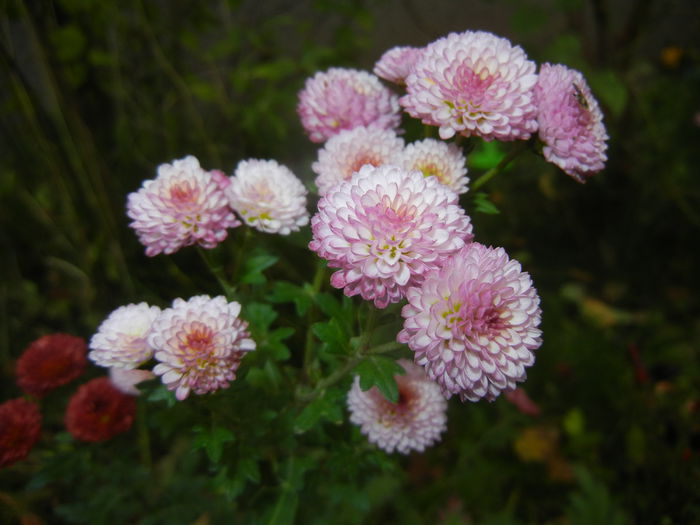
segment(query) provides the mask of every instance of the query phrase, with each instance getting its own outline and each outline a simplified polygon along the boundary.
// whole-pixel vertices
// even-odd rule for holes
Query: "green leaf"
[[[270,305],[262,303],[248,303],[244,310],[244,317],[253,326],[256,331],[263,332],[269,329],[270,325],[274,322],[278,315]]]
[[[253,256],[247,259],[240,279],[240,282],[244,284],[265,284],[267,280],[266,279],[262,272],[273,265],[280,259],[276,256],[265,254]]]
[[[598,98],[605,107],[609,108],[614,116],[619,116],[624,110],[627,104],[628,94],[627,89],[618,74],[610,70],[595,72],[588,75],[588,80],[594,97]]]
[[[195,426],[193,429],[195,436],[193,443],[193,448],[198,449],[203,448],[206,452],[209,458],[212,463],[218,463],[221,458],[223,451],[223,444],[234,440],[234,434],[229,430],[221,427],[215,427],[210,429],[200,426]]]
[[[470,167],[479,170],[488,170],[497,166],[505,155],[496,141],[491,142],[481,141],[469,156],[469,161]]]
[[[342,421],[342,402],[346,393],[338,390],[334,390],[326,392],[308,404],[300,413],[296,418],[294,430],[298,433],[303,433],[309,430],[322,420],[329,420],[333,422],[338,422]]]
[[[147,394],[146,400],[150,402],[155,402],[164,401],[169,409],[170,408],[177,404],[177,400],[173,391],[168,390],[166,386],[162,384],[158,384],[150,393]]]
[[[475,211],[487,214],[499,214],[500,212],[496,206],[489,200],[487,194],[483,192],[479,192],[474,195],[474,207]]]
[[[627,525],[629,520],[613,500],[606,486],[595,479],[588,470],[582,467],[576,467],[574,470],[580,489],[571,496],[566,515],[568,523],[572,525],[586,525],[599,523],[609,525]]]
[[[295,305],[297,315],[301,316],[305,315],[312,303],[312,298],[306,289],[286,281],[278,281],[274,283],[272,293],[267,297],[271,302],[278,303],[288,302],[296,304]]]
[[[312,330],[318,339],[327,345],[327,350],[332,353],[346,353],[350,350],[349,343],[349,338],[347,333],[343,328],[339,321],[335,318],[331,318],[328,322],[317,322],[312,325]]]
[[[401,375],[405,374],[405,370],[397,363],[392,359],[382,356],[369,356],[361,361],[354,370],[360,376],[360,387],[364,391],[376,386],[388,400],[394,403],[398,402],[399,396],[398,387],[395,379],[395,375]]]

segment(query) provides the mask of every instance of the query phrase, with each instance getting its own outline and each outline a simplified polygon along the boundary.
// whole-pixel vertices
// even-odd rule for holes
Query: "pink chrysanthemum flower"
[[[149,370],[137,369],[111,368],[109,370],[109,379],[113,386],[122,393],[134,396],[140,395],[140,390],[135,386],[143,382],[155,378],[155,374]]]
[[[535,99],[538,105],[539,138],[544,142],[543,154],[546,160],[553,163],[579,182],[585,182],[585,178],[603,169],[607,158],[606,153],[608,136],[603,121],[603,115],[582,73],[562,65],[542,64],[535,90]]]
[[[405,84],[405,79],[410,73],[412,68],[418,59],[422,50],[421,48],[405,46],[398,46],[390,49],[384,53],[374,66],[373,73],[377,76],[388,81],[401,85]]]
[[[146,246],[146,256],[154,256],[160,253],[171,254],[183,247],[197,243],[205,248],[213,248],[227,237],[227,228],[233,228],[241,224],[228,206],[228,201],[219,185],[215,176],[201,168],[198,160],[191,155],[168,164],[159,165],[156,179],[144,181],[141,189],[128,195],[127,214],[133,221],[129,224],[136,232],[141,243]]]
[[[399,342],[406,343],[415,353],[415,362],[425,367],[427,374],[439,384],[447,397],[457,393],[462,400],[476,401],[482,398],[493,400],[504,390],[513,390],[518,382],[524,381],[526,377],[525,367],[532,365],[534,361],[533,351],[541,345],[539,298],[530,278],[517,261],[510,259],[502,248],[488,248],[478,243],[472,243],[454,255],[439,269],[426,276],[422,286],[409,289],[406,295],[408,304],[403,307],[404,327],[397,337]]]
[[[397,362],[404,368],[407,374],[395,376],[399,392],[398,403],[391,403],[375,386],[365,392],[361,390],[359,377],[356,377],[347,398],[351,422],[361,427],[361,432],[366,435],[369,441],[388,453],[396,451],[406,454],[413,450],[421,452],[439,440],[446,427],[447,402],[441,393],[440,387],[426,376],[425,370],[404,359]]]
[[[317,161],[312,164],[312,170],[319,175],[315,181],[319,194],[323,195],[332,187],[339,182],[347,180],[365,164],[376,166],[387,164],[398,164],[404,145],[403,140],[396,135],[394,131],[371,127],[360,126],[351,130],[345,130],[330,138],[319,152]]]
[[[313,142],[323,142],[344,129],[350,129],[360,126],[374,126],[384,129],[393,129],[399,127],[401,118],[398,97],[382,84],[376,76],[364,71],[342,68],[332,68],[324,72],[318,72],[314,77],[307,79],[304,89],[300,92],[297,110],[304,128]]]
[[[183,401],[192,390],[197,394],[203,394],[226,387],[235,379],[237,370],[244,355],[257,347],[247,331],[248,323],[238,317],[242,306],[236,302],[227,302],[223,295],[214,298],[203,295],[193,297],[188,300],[175,299],[171,308],[165,309],[154,322],[148,339],[149,343],[155,350],[155,357],[159,362],[153,370],[170,390],[175,390],[176,398]]]
[[[262,232],[286,235],[301,228],[308,223],[309,215],[306,206],[307,190],[298,178],[286,167],[273,160],[263,160],[252,159],[239,162],[226,193],[231,206],[244,220],[247,224]]]
[[[424,139],[424,140],[407,145],[402,154],[400,163],[405,169],[421,171],[425,177],[434,176],[443,184],[449,187],[458,194],[462,194],[468,191],[467,185],[470,180],[467,176],[466,159],[461,149],[454,144],[432,139]]]
[[[376,167],[365,165],[351,179],[334,187],[319,201],[318,212],[311,220],[313,238],[308,247],[327,261],[329,267],[340,269],[331,276],[331,284],[337,288],[343,288],[347,297],[360,294],[365,300],[372,300],[377,308],[384,308],[390,303],[400,301],[409,287],[419,285],[427,272],[441,266],[446,259],[472,239],[472,226],[469,218],[457,204],[458,196],[434,177],[426,178],[416,171],[411,172],[392,165]]]
[[[41,433],[41,416],[38,406],[34,403],[21,398],[4,401],[0,406],[0,468],[6,467],[23,459],[27,456],[38,440]]]
[[[113,311],[100,325],[97,331],[92,337],[89,344],[91,350],[88,356],[96,365],[108,368],[115,367],[133,369],[151,358],[154,350],[148,345],[147,337],[153,322],[160,312],[160,308],[143,303],[131,304],[120,307]]]
[[[535,63],[527,59],[526,54],[519,46],[513,46],[508,40],[486,32],[467,31],[462,33],[452,33],[428,45],[421,53],[406,81],[407,94],[399,101],[410,115],[430,125],[438,126],[441,139],[448,139],[457,134],[468,136],[477,135],[488,141],[495,139],[505,141],[529,138],[537,129],[537,109],[534,103],[533,88],[537,79]]]

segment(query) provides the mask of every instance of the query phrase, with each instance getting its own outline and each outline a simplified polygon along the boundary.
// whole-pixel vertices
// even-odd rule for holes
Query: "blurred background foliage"
[[[18,515],[41,517],[49,523],[224,523],[234,519],[251,523],[426,523],[496,525],[535,524],[700,524],[700,321],[697,243],[700,238],[700,6],[693,0],[502,0],[469,2],[400,0],[298,1],[1,0],[0,115],[2,133],[0,171],[0,351],[3,400],[19,395],[12,376],[14,360],[30,341],[48,332],[68,332],[88,338],[102,319],[118,305],[145,300],[163,306],[177,296],[219,292],[194,251],[146,259],[124,213],[126,195],[154,176],[156,165],[194,153],[205,167],[230,173],[241,158],[275,158],[309,183],[316,147],[305,138],[295,112],[297,92],[315,71],[335,66],[370,69],[384,50],[396,45],[423,45],[452,30],[484,29],[509,38],[538,62],[559,62],[584,71],[604,110],[610,139],[608,168],[582,187],[535,155],[521,156],[512,168],[483,187],[498,212],[473,214],[478,241],[505,247],[532,275],[543,300],[545,342],[524,386],[541,411],[536,415],[523,414],[505,400],[476,404],[450,403],[449,430],[441,443],[424,454],[395,459],[368,446],[340,409],[345,389],[330,390],[300,419],[273,409],[285,400],[283,364],[291,357],[271,323],[294,325],[294,310],[249,309],[252,324],[278,353],[221,396],[174,405],[156,388],[150,394],[150,418],[152,459],[133,433],[104,445],[77,444],[61,430],[63,404],[44,405],[45,434],[54,434],[54,448],[14,471],[0,471],[0,518],[9,524]],[[315,260],[303,250],[309,232],[281,242],[270,238],[256,263],[272,264],[271,254],[293,256],[302,280],[312,275]],[[495,164],[509,145],[469,143],[471,179]],[[198,411],[216,412],[208,403],[234,406],[229,422],[183,429]],[[244,270],[253,288],[284,304],[284,289],[270,290],[263,274],[252,265]],[[235,425],[253,412],[264,425],[246,430]],[[245,239],[237,231],[227,243],[233,253]],[[305,343],[295,335],[289,345],[294,363],[294,347]]]

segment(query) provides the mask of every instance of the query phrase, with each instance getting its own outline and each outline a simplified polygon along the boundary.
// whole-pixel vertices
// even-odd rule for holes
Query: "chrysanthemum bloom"
[[[319,152],[317,161],[312,164],[312,170],[319,175],[315,181],[319,194],[323,195],[333,186],[341,181],[348,180],[365,164],[376,166],[387,164],[398,164],[404,145],[404,141],[396,135],[394,131],[371,127],[360,126],[351,130],[345,130],[330,138]]]
[[[603,121],[603,115],[582,73],[562,65],[542,64],[535,90],[535,99],[538,105],[539,138],[544,142],[543,154],[546,160],[553,163],[579,182],[585,182],[585,178],[603,169],[607,158],[606,153],[608,136]]]
[[[361,432],[366,435],[369,441],[389,453],[396,451],[406,455],[413,450],[422,452],[425,448],[437,442],[446,428],[446,415],[447,403],[438,385],[427,377],[423,369],[402,358],[399,362],[407,374],[395,376],[399,392],[398,403],[391,403],[375,386],[365,392],[361,390],[359,377],[356,377],[347,398],[351,422],[361,427]]]
[[[38,440],[41,432],[41,415],[36,404],[24,399],[20,398],[7,401],[0,405],[0,468],[10,465],[25,458]]]
[[[453,256],[440,269],[429,273],[421,287],[410,288],[406,295],[408,304],[403,307],[404,327],[397,337],[399,342],[406,343],[415,353],[415,362],[425,367],[427,374],[439,384],[447,397],[457,393],[462,400],[494,399],[504,390],[513,390],[518,382],[524,381],[526,377],[525,367],[532,365],[534,361],[533,351],[541,345],[539,298],[528,273],[522,271],[519,262],[510,259],[502,248],[488,248],[478,243],[471,243]]]
[[[83,338],[67,334],[51,334],[39,338],[30,344],[19,358],[16,365],[17,383],[24,392],[39,397],[56,388],[66,384],[80,376],[86,367],[86,343]]]
[[[421,48],[405,46],[398,46],[390,49],[384,53],[374,66],[373,73],[377,76],[381,78],[397,84],[403,85],[412,68],[418,59],[422,50]]]
[[[136,406],[134,397],[120,392],[107,377],[98,377],[82,385],[69,401],[65,416],[65,424],[68,431],[78,440],[90,442],[106,441],[118,434],[129,430],[135,417]]]
[[[152,379],[156,377],[154,373],[148,370],[139,369],[109,368],[109,378],[113,386],[114,386],[122,393],[134,396],[140,395],[140,390],[135,386],[140,383]]]
[[[228,205],[228,201],[214,175],[202,169],[197,159],[191,155],[182,159],[176,160],[171,164],[163,164],[158,167],[156,179],[144,181],[142,188],[128,196],[127,213],[132,220],[130,225],[136,232],[140,241],[146,248],[146,256],[154,256],[161,253],[170,254],[182,248],[196,243],[205,248],[213,248],[227,237],[227,229],[241,225]]]
[[[231,183],[230,177],[226,175],[226,173],[221,170],[216,169],[214,170],[210,170],[209,174],[210,173],[221,190],[225,190]]]
[[[405,169],[421,171],[425,177],[434,176],[443,184],[449,187],[458,194],[466,193],[469,180],[467,176],[466,159],[461,149],[454,144],[428,138],[421,141],[408,144],[402,154],[400,163]]]
[[[262,232],[286,235],[301,228],[308,223],[309,215],[306,206],[306,189],[299,179],[286,167],[273,160],[263,160],[252,159],[239,162],[226,193],[231,207],[242,217],[247,224]]]
[[[430,125],[438,126],[441,139],[448,139],[457,134],[468,136],[477,135],[488,141],[495,139],[505,141],[529,138],[537,129],[537,109],[534,101],[533,88],[537,79],[535,63],[527,59],[526,54],[519,46],[514,46],[506,39],[481,31],[468,31],[461,33],[452,33],[430,44],[424,48],[406,80],[407,94],[399,101],[410,115]]]
[[[160,312],[160,308],[143,303],[131,304],[120,307],[115,310],[102,322],[97,331],[92,337],[89,344],[91,350],[88,357],[99,366],[110,368],[115,367],[130,369],[135,368],[151,358],[154,350],[148,345],[147,338],[151,325]]]
[[[149,343],[156,349],[155,358],[160,362],[153,370],[170,390],[175,390],[176,398],[183,401],[192,390],[198,395],[228,387],[230,382],[234,380],[241,360],[247,352],[255,350],[255,342],[250,338],[247,329],[248,323],[239,318],[241,307],[237,302],[227,302],[223,296],[212,298],[203,295],[193,297],[188,300],[175,299],[172,307],[164,310],[154,323],[149,338]]]
[[[297,110],[304,128],[313,142],[323,142],[344,129],[350,129],[360,126],[374,126],[384,129],[393,129],[399,127],[401,118],[398,97],[382,84],[376,76],[364,71],[342,68],[332,68],[324,72],[318,72],[314,77],[307,79],[304,89],[300,92]]]
[[[388,165],[377,167],[366,165],[348,181],[336,185],[319,201],[318,212],[311,220],[313,238],[308,247],[329,262],[328,267],[340,269],[331,276],[331,284],[337,288],[343,288],[347,297],[359,294],[365,299],[373,301],[376,307],[384,308],[390,303],[400,301],[409,287],[419,285],[427,272],[441,266],[446,259],[472,239],[472,227],[469,218],[457,203],[458,195],[432,177],[426,178],[418,171],[408,171],[396,166]]]

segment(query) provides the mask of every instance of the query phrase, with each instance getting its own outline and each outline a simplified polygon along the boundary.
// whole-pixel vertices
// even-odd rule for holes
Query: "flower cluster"
[[[370,442],[389,453],[396,451],[406,455],[413,450],[421,452],[427,447],[438,441],[446,428],[446,418],[447,403],[437,384],[429,379],[422,368],[403,358],[397,362],[405,370],[406,374],[395,376],[399,393],[398,401],[394,403],[386,399],[382,393],[374,386],[366,392],[361,390],[359,376],[355,378],[346,400],[350,411],[350,421],[359,426]]]

